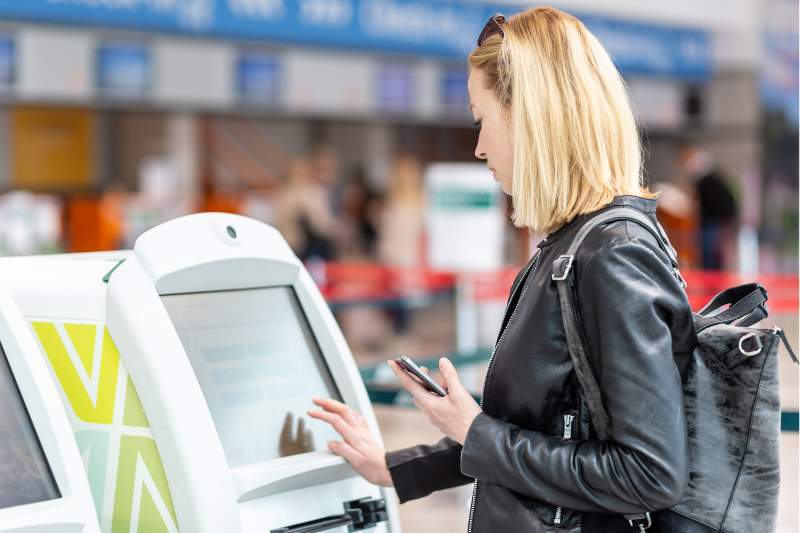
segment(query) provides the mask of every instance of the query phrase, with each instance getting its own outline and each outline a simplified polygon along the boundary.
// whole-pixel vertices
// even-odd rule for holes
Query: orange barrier
[[[66,210],[65,238],[70,252],[88,252],[118,249],[123,235],[123,230],[121,208],[122,203],[118,195],[109,194],[102,197],[76,197],[68,199]]]
[[[800,288],[798,275],[776,274],[752,276],[729,272],[706,271],[694,270],[682,272],[687,284],[687,291],[691,305],[693,309],[700,309],[717,293],[729,287],[752,282],[757,282],[764,286],[768,294],[767,307],[770,313],[798,312],[798,292]]]
[[[381,300],[416,296],[450,290],[455,286],[455,277],[453,273],[414,268],[398,268],[366,262],[350,262],[346,263],[327,263],[321,265],[309,264],[309,270],[321,289],[323,295],[331,304],[347,300]]]
[[[730,287],[756,281],[764,286],[768,294],[768,310],[773,313],[798,312],[798,296],[800,292],[800,278],[795,274],[743,275],[733,272],[723,272],[695,270],[681,271],[687,283],[687,292],[691,306],[694,310],[699,310],[716,294]],[[467,277],[473,284],[475,299],[480,301],[506,299],[518,269],[507,269],[492,273],[472,274]]]
[[[309,265],[309,269],[322,290],[323,295],[331,303],[356,300],[382,300],[415,296],[439,292],[453,289],[458,280],[471,290],[471,297],[476,301],[493,301],[506,299],[518,269],[513,267],[491,272],[460,274],[420,268],[395,268],[373,263],[359,262],[355,263],[326,263],[322,265]],[[729,287],[754,281],[758,282],[766,288],[769,296],[768,308],[771,313],[798,312],[798,295],[800,291],[800,278],[793,274],[776,274],[753,276],[742,276],[737,273],[690,270],[682,272],[687,282],[687,291],[692,308],[697,310],[701,308],[717,293]]]

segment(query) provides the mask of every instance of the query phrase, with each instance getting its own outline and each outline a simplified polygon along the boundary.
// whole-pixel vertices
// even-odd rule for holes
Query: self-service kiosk
[[[60,390],[84,462],[102,532],[177,531],[196,533],[339,532],[367,529],[379,533],[400,531],[393,491],[366,483],[343,460],[327,451],[327,441],[340,438],[327,424],[305,417],[313,397],[333,397],[364,415],[377,438],[379,432],[362,381],[344,339],[314,282],[277,231],[259,222],[235,215],[204,213],[173,220],[142,234],[132,251],[86,256],[56,256],[0,260],[0,279],[7,279]]]
[[[24,319],[12,299],[4,290],[0,288],[0,532],[29,533],[97,533],[99,529],[81,459],[67,419],[50,375]]]

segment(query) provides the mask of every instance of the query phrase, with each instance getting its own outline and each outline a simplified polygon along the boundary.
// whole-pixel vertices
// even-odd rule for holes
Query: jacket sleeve
[[[479,480],[500,485],[538,500],[580,511],[624,513],[635,513],[672,507],[680,499],[688,482],[687,436],[681,378],[673,356],[671,328],[692,327],[690,308],[684,292],[655,243],[629,238],[606,245],[591,256],[577,273],[580,312],[590,358],[610,420],[609,440],[570,441],[517,427],[484,414],[479,415],[468,430],[461,458],[462,472]]]
[[[435,491],[449,488],[473,482],[473,478],[462,475],[460,467],[460,459],[462,447],[459,443],[446,437],[433,445],[420,445],[386,453],[386,460],[397,493],[401,503],[426,496]]]

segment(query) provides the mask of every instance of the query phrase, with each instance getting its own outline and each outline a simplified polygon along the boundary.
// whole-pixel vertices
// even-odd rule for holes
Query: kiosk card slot
[[[274,529],[270,533],[317,533],[344,526],[348,526],[348,531],[357,531],[374,527],[377,523],[386,521],[388,517],[385,499],[377,499],[363,498],[344,503],[345,514],[335,515]]]

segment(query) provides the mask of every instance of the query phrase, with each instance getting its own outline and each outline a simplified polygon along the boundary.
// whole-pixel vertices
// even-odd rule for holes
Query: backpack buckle
[[[562,281],[566,280],[572,267],[574,261],[575,255],[561,255],[554,263],[555,269],[559,269],[563,264],[563,270],[559,273],[554,271],[552,275],[552,280],[557,281]]]
[[[747,357],[751,357],[757,355],[761,352],[763,348],[763,344],[759,336],[756,333],[752,332],[744,335],[739,339],[738,347],[740,352]],[[755,346],[751,350],[746,349],[744,345],[745,341],[753,338]]]

